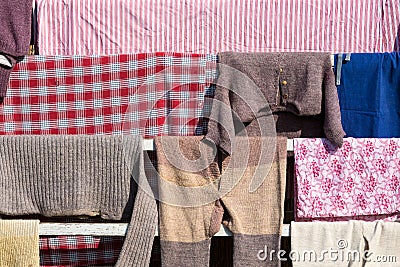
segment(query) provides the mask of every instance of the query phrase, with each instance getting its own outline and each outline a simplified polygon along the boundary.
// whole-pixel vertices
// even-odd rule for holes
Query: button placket
[[[279,69],[279,76],[281,92],[281,100],[283,105],[286,105],[289,97],[288,90],[288,83],[287,79],[286,79],[284,74],[285,74],[284,70],[281,66]]]

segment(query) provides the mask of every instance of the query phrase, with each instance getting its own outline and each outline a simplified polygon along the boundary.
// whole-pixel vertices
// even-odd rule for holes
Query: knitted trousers
[[[162,179],[178,185],[190,187],[199,187],[209,184],[214,184],[215,191],[220,193],[220,198],[198,206],[186,207],[160,201],[160,230],[162,266],[209,266],[209,260],[211,237],[219,231],[224,213],[228,219],[224,223],[234,236],[234,251],[233,256],[234,266],[280,266],[277,257],[272,258],[259,254],[267,247],[269,251],[280,249],[280,237],[283,221],[284,207],[284,197],[286,170],[286,138],[278,137],[276,141],[268,143],[274,145],[268,156],[261,158],[261,138],[250,138],[248,154],[244,161],[241,155],[242,151],[239,144],[237,151],[238,158],[234,153],[218,162],[217,158],[203,170],[199,171],[182,170],[182,166],[177,167],[172,164],[177,161],[170,158],[178,155],[178,149],[188,159],[192,161],[211,156],[201,155],[201,137],[164,137],[161,143],[161,138],[156,139],[159,173]],[[184,189],[179,196],[191,202],[194,198],[205,200],[204,196],[192,195],[186,195]],[[256,177],[262,177],[262,183],[253,191],[249,190],[250,186]],[[162,143],[175,142],[178,140],[179,146],[170,146],[166,155],[166,147],[162,148]],[[160,187],[161,195],[164,187]],[[223,166],[219,170],[218,165]],[[222,173],[217,177],[218,172]]]

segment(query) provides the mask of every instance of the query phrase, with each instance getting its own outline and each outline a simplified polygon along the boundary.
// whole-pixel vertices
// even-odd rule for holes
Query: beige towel
[[[28,267],[39,266],[39,220],[0,220],[0,266],[5,267]]]
[[[363,235],[363,223],[360,221],[349,221],[345,222],[291,222],[291,250],[289,255],[293,263],[293,267],[314,267],[325,266],[330,267],[359,266],[363,266],[363,259],[361,253],[363,253],[366,244]],[[355,255],[356,251],[360,252],[359,255]],[[356,258],[350,258],[354,256]],[[349,254],[354,252],[354,254]]]
[[[292,222],[291,227],[291,253],[296,258],[293,262],[293,267],[324,266],[359,266],[374,267],[389,266],[391,267],[400,266],[400,224],[395,222],[390,222],[376,221],[372,222],[356,221],[349,221],[347,222]]]
[[[388,222],[378,221],[376,222],[364,222],[363,227],[364,238],[367,243],[366,247],[368,250],[368,259],[365,264],[366,267],[377,267],[384,266],[391,267],[400,266],[400,223],[394,222]]]

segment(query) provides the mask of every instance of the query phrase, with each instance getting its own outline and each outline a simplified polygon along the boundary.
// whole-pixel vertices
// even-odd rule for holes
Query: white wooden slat
[[[127,231],[128,223],[40,223],[39,228],[39,235],[44,236],[71,235],[80,235],[103,236],[125,236]],[[225,227],[221,225],[221,230],[214,236],[232,236],[232,233]],[[290,236],[290,224],[283,224],[282,236]],[[154,235],[158,236],[158,230]]]
[[[153,139],[144,139],[143,146],[143,150],[148,151],[154,151],[155,149],[155,147]],[[289,151],[293,151],[293,147],[294,141],[293,139],[288,139],[287,142],[287,150]]]

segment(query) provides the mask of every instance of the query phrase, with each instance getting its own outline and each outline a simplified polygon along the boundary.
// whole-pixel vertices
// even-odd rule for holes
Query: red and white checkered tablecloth
[[[202,116],[209,111],[213,92],[209,85],[215,74],[216,55],[168,53],[152,53],[148,54],[113,55],[107,56],[39,56],[27,57],[15,67],[11,76],[6,98],[0,109],[0,135],[39,134],[120,134],[125,133],[140,134],[148,138],[160,135],[197,135],[204,134],[206,126]],[[40,238],[40,248],[41,266],[69,266],[114,265],[122,248],[123,237],[61,236]],[[146,161],[146,166],[150,167],[151,163]]]
[[[140,134],[147,138],[159,135],[198,135],[204,132],[205,126],[201,117],[211,108],[205,99],[213,93],[208,86],[215,74],[216,55],[183,54],[175,53],[152,53],[148,54],[113,55],[107,56],[40,56],[28,57],[16,66],[11,75],[8,91],[4,103],[0,108],[0,135],[17,134],[119,134],[123,133]]]

